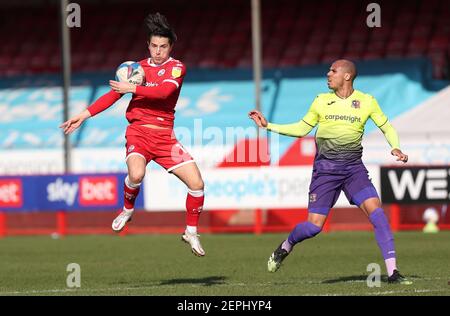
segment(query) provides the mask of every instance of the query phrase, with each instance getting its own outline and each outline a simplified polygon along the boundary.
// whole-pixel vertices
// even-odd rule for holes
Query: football
[[[439,220],[439,215],[436,209],[432,208],[428,208],[424,211],[423,216],[423,220],[428,223],[431,223],[429,222],[436,224]]]
[[[143,69],[139,63],[132,61],[127,61],[120,64],[116,71],[116,81],[127,82],[136,85],[142,85],[145,81],[145,73]]]

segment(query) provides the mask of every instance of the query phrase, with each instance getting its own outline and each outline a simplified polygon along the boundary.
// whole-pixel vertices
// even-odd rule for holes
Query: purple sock
[[[369,215],[369,219],[374,227],[375,237],[384,259],[395,258],[396,256],[393,236],[387,219],[382,208],[378,208]]]
[[[311,238],[320,233],[321,229],[321,228],[309,222],[301,222],[292,230],[287,240],[292,246],[306,239]]]

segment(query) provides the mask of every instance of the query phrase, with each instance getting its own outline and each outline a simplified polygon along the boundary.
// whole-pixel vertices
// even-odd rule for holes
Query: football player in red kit
[[[61,126],[66,134],[73,132],[87,119],[107,109],[126,93],[132,93],[133,95],[126,112],[126,117],[129,123],[126,132],[126,160],[128,172],[124,185],[124,206],[122,212],[113,220],[112,229],[116,232],[120,232],[131,219],[134,211],[134,203],[137,196],[149,162],[153,160],[170,172],[176,175],[188,188],[186,203],[186,229],[181,239],[190,245],[193,253],[198,256],[204,256],[205,252],[200,243],[197,232],[198,220],[204,201],[204,184],[199,170],[196,163],[175,137],[173,129],[175,107],[180,93],[186,69],[181,61],[169,57],[177,37],[163,15],[157,13],[148,15],[145,22],[148,30],[148,45],[150,57],[139,62],[145,73],[145,85],[139,86],[126,82],[110,81],[111,90],[96,101],[81,113],[65,122]]]

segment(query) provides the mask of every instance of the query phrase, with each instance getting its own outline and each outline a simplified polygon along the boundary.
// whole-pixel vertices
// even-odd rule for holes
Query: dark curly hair
[[[150,40],[152,36],[159,36],[168,38],[171,45],[177,41],[177,37],[173,29],[169,24],[165,16],[157,12],[158,13],[148,15],[145,20],[145,24],[147,31],[148,39]]]

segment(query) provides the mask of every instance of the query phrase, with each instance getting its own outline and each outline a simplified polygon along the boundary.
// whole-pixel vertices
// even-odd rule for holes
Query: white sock
[[[188,189],[188,193],[192,196],[195,197],[200,197],[204,195],[204,191],[202,190],[192,190]]]
[[[134,208],[130,209],[128,209],[124,207],[123,206],[123,210],[129,213],[130,213],[134,212]]]
[[[128,187],[132,189],[136,189],[140,187],[141,185],[141,183],[137,183],[137,184],[131,182],[127,174],[127,177],[125,179],[125,183]]]
[[[188,233],[194,235],[192,234],[197,234],[197,227],[195,226],[186,226],[186,229]]]
[[[289,242],[287,238],[283,243],[281,248],[285,250],[289,253],[292,251],[292,247],[293,247]]]
[[[396,263],[396,258],[388,258],[390,259],[386,259],[385,262],[387,270],[388,276],[391,276],[396,268],[397,270]]]

